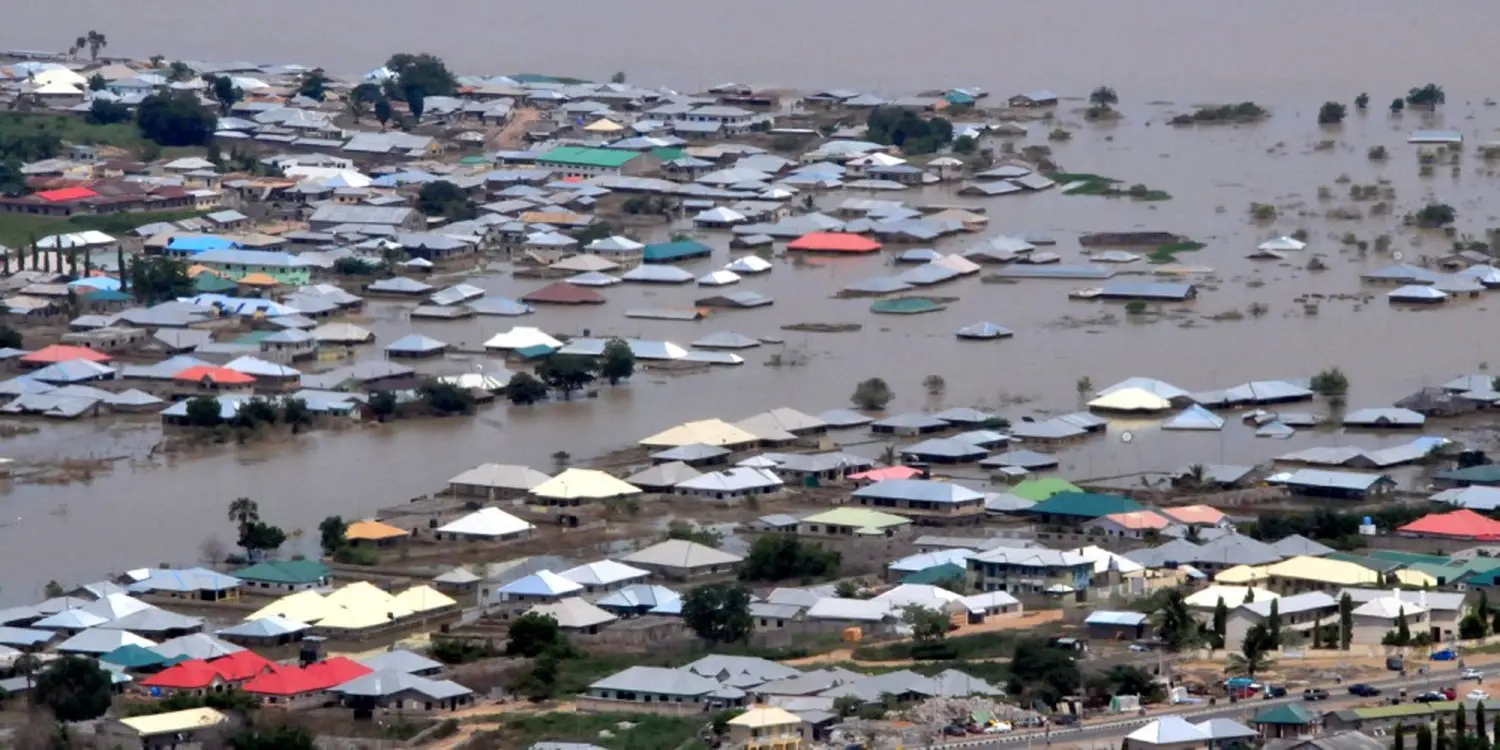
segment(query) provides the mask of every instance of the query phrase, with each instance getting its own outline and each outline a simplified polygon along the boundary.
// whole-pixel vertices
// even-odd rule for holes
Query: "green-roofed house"
[[[1048,497],[1025,511],[1025,515],[1038,519],[1041,523],[1054,523],[1069,526],[1076,526],[1107,515],[1145,510],[1144,506],[1129,498],[1119,495],[1083,492],[1061,492]]]
[[[1040,502],[1060,493],[1080,493],[1084,490],[1069,482],[1059,478],[1043,478],[1023,481],[1012,488],[1008,493],[1035,502]]]
[[[938,585],[946,582],[957,581],[963,582],[968,578],[966,567],[953,563],[945,563],[908,574],[899,581],[904,584],[917,584]]]
[[[894,537],[898,531],[910,526],[912,521],[901,516],[863,508],[843,507],[822,512],[801,519],[797,526],[797,534],[810,536],[865,537]]]
[[[1484,464],[1460,469],[1440,471],[1434,474],[1435,482],[1444,487],[1491,486],[1500,486],[1500,464]]]
[[[238,285],[236,282],[213,273],[204,272],[194,277],[193,282],[194,290],[201,293],[230,293],[237,289]]]
[[[1437,701],[1429,703],[1406,703],[1365,708],[1352,708],[1325,713],[1322,717],[1323,730],[1327,733],[1346,731],[1359,731],[1367,733],[1399,724],[1407,725],[1433,723],[1440,717],[1451,717],[1461,703],[1457,701]]]
[[[1376,558],[1393,561],[1409,565],[1413,565],[1421,563],[1440,565],[1446,565],[1450,560],[1446,556],[1409,552],[1397,550],[1371,550],[1368,556]]]
[[[672,263],[696,258],[709,257],[712,253],[712,247],[692,240],[679,240],[673,242],[649,244],[644,247],[642,257],[643,263]]]
[[[232,574],[243,581],[246,592],[257,592],[277,595],[328,586],[331,576],[331,569],[319,561],[305,560],[267,561],[237,571]]]
[[[640,176],[658,171],[663,161],[653,154],[618,149],[565,146],[556,148],[536,158],[536,165],[550,169],[564,177],[591,177],[607,175]]]
[[[167,657],[137,644],[126,644],[99,657],[99,661],[105,662],[122,667],[128,670],[153,670],[157,668],[165,668],[188,658],[182,655]]]
[[[1250,726],[1258,731],[1262,737],[1268,739],[1309,737],[1314,728],[1314,720],[1307,710],[1297,703],[1287,703],[1262,711],[1249,721]]]

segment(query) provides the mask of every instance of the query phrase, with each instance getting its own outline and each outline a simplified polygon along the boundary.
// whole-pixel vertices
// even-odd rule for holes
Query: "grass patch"
[[[1013,632],[997,631],[963,636],[947,637],[940,641],[927,643],[905,642],[858,647],[851,652],[854,658],[861,661],[923,660],[936,661],[954,661],[1012,656],[1018,634]]]
[[[5,112],[0,114],[0,134],[31,134],[39,131],[53,134],[65,142],[86,145],[107,146],[138,151],[146,147],[147,141],[133,122],[115,123],[107,125],[93,125],[78,116]]]
[[[1207,246],[1203,243],[1192,241],[1183,241],[1160,246],[1146,256],[1151,263],[1163,264],[1177,261],[1175,256],[1179,253],[1197,251]]]
[[[498,730],[477,736],[468,747],[476,750],[527,747],[542,741],[568,741],[590,743],[612,750],[668,750],[708,747],[698,739],[699,733],[711,723],[712,715],[696,714],[686,717],[670,717],[624,714],[547,713],[527,716],[511,715],[501,717],[502,726]],[[601,732],[607,732],[610,736],[601,736]]]
[[[146,212],[74,216],[67,219],[7,213],[0,214],[0,244],[19,249],[30,245],[33,240],[56,234],[91,230],[95,230],[114,235],[123,234],[148,223],[173,221],[204,216],[208,211],[182,210],[184,211]]]
[[[1152,202],[1169,200],[1173,197],[1166,191],[1152,188],[1140,183],[1124,186],[1122,180],[1092,173],[1053,172],[1045,175],[1060,185],[1070,185],[1063,194],[1077,196],[1128,197],[1137,200]]]

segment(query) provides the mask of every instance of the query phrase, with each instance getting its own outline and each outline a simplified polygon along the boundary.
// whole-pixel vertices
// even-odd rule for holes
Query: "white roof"
[[[578,566],[561,572],[560,576],[573,582],[588,586],[606,585],[648,577],[649,571],[606,559]]]
[[[717,565],[731,565],[742,561],[742,557],[687,540],[670,539],[620,558],[624,562],[636,564],[689,569]]]
[[[772,265],[770,262],[757,256],[750,255],[742,257],[731,262],[725,266],[725,270],[740,273],[756,273],[765,271],[771,269]]]
[[[561,348],[564,343],[534,327],[516,326],[508,332],[497,334],[485,342],[484,346],[488,349],[518,349],[531,346],[542,345],[552,348]]]
[[[486,507],[467,515],[438,528],[438,532],[484,537],[498,537],[516,534],[535,528],[532,524],[494,507]]]
[[[703,275],[696,280],[699,285],[710,286],[722,286],[737,283],[741,280],[740,276],[732,271],[724,270],[719,270]]]
[[[450,479],[449,484],[467,485],[507,489],[531,490],[550,479],[546,474],[526,466],[486,463],[466,471]]]
[[[1179,716],[1167,715],[1128,734],[1127,738],[1132,744],[1159,745],[1172,745],[1189,743],[1196,745],[1206,743],[1209,737],[1205,732]]]
[[[1116,411],[1161,411],[1171,408],[1170,400],[1143,388],[1130,387],[1109,392],[1089,402],[1088,406],[1092,408]]]
[[[913,605],[941,611],[948,605],[962,600],[962,596],[937,586],[922,584],[902,584],[874,598],[887,603],[890,609],[897,610]]]
[[[617,617],[591,603],[576,597],[569,597],[559,601],[536,605],[526,612],[553,617],[561,628],[578,629],[592,627],[615,621]]]
[[[1094,564],[1094,573],[1102,573],[1113,570],[1123,573],[1129,573],[1144,570],[1144,566],[1127,558],[1096,546],[1089,546],[1077,549],[1076,553]]]
[[[1266,601],[1280,598],[1280,595],[1265,588],[1216,584],[1184,598],[1189,607],[1206,608],[1213,608],[1217,606],[1217,602],[1222,598],[1227,608],[1231,610],[1246,602],[1246,596],[1249,591],[1251,602]]]
[[[569,468],[560,474],[533,488],[532,493],[539,497],[562,499],[577,499],[581,498],[598,499],[639,494],[640,489],[601,471],[589,469]]]
[[[884,620],[892,615],[892,608],[890,602],[877,599],[868,600],[829,597],[820,599],[811,606],[804,615],[810,619],[853,620],[876,621]]]
[[[1162,429],[1194,430],[1221,430],[1224,426],[1225,420],[1212,412],[1197,404],[1193,404],[1162,423]]]
[[[678,483],[675,487],[679,489],[716,492],[730,492],[749,489],[776,487],[780,487],[784,484],[776,474],[767,469],[748,467],[734,467],[704,474]]]
[[[1279,251],[1297,251],[1306,248],[1306,243],[1291,237],[1283,236],[1262,243],[1258,245],[1258,249],[1262,250]]]
[[[1386,296],[1392,299],[1438,300],[1447,298],[1448,294],[1430,286],[1420,285],[1407,285],[1388,292]]]
[[[1138,377],[1131,377],[1114,384],[1100,391],[1098,395],[1107,395],[1114,392],[1127,389],[1142,389],[1167,399],[1174,399],[1189,396],[1190,392],[1171,384],[1154,378]]]
[[[514,581],[499,588],[498,592],[504,594],[542,596],[555,596],[582,591],[584,587],[580,584],[547,570],[542,570]]]
[[[1404,612],[1407,616],[1411,616],[1427,612],[1428,608],[1418,603],[1405,601],[1394,596],[1385,596],[1369,600],[1352,610],[1355,616],[1360,616],[1396,620]]]

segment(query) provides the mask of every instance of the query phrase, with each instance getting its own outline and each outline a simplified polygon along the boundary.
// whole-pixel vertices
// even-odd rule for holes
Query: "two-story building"
[[[1091,559],[1075,552],[1036,548],[1014,548],[998,547],[970,555],[966,560],[969,579],[975,590],[983,592],[1001,591],[1015,595],[1050,595],[1059,596],[1074,595],[1081,600],[1090,586],[1095,565]]]
[[[1240,605],[1231,610],[1226,621],[1225,644],[1239,644],[1254,626],[1268,622],[1274,605],[1278,616],[1282,634],[1293,632],[1309,634],[1316,625],[1338,624],[1338,601],[1326,592],[1311,592],[1274,599],[1268,599]]]
[[[805,722],[799,716],[779,707],[759,706],[727,722],[731,746],[751,750],[799,750],[803,747]]]
[[[287,253],[233,249],[217,249],[203,251],[193,257],[193,262],[218,272],[232,280],[238,281],[257,274],[268,276],[282,286],[301,286],[311,283],[311,266],[303,263],[298,257]]]

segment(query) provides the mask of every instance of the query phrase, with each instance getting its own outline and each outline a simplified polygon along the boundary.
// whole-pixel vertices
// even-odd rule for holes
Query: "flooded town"
[[[651,8],[693,40],[650,50],[467,39],[483,27],[556,39],[642,23],[628,5],[605,9],[534,8],[460,7],[441,34],[398,6],[357,47],[324,44],[325,20],[286,30],[272,3],[225,27],[222,8],[184,7],[171,14],[203,35],[166,34],[110,3],[62,19],[27,6],[0,33],[0,747],[35,748],[913,748],[1028,746],[1362,750],[1493,747],[1484,672],[1500,667],[1500,463],[1494,416],[1500,385],[1484,335],[1500,283],[1500,220],[1489,198],[1500,162],[1500,95],[1471,70],[1472,28],[1387,3],[1214,12],[1174,0],[1147,15],[1192,29],[1173,54],[1132,52],[1134,65],[1104,64],[1121,43],[1102,29],[1143,23],[1098,2],[1099,28],[996,46],[1010,14],[964,2],[975,23],[937,27],[890,2],[857,7],[843,23],[951,34],[939,60],[886,59],[840,34],[702,8]],[[1350,12],[1380,19],[1361,41],[1325,45]],[[1276,37],[1263,61],[1243,36],[1256,27]],[[1023,2],[1035,21],[1069,25],[1055,7]]]

